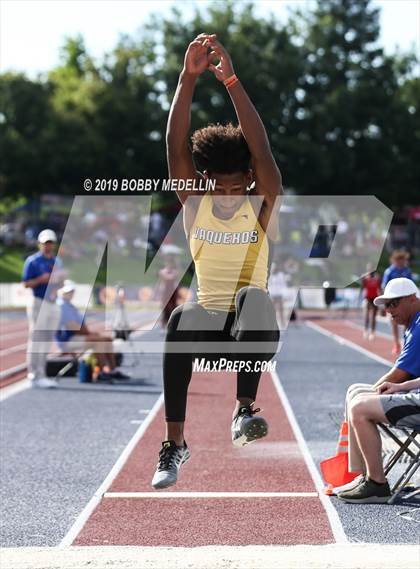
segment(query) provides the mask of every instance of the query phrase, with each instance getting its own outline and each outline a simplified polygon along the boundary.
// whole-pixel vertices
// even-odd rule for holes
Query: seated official
[[[62,352],[67,352],[76,353],[91,349],[95,352],[99,365],[105,373],[107,373],[115,379],[126,379],[130,377],[116,370],[116,361],[113,349],[112,338],[96,333],[90,331],[84,321],[82,314],[72,302],[75,291],[75,285],[71,280],[66,280],[63,287],[58,292],[59,297],[57,303],[60,308],[60,320],[59,327],[56,333],[56,341],[59,348]]]
[[[337,494],[339,498],[349,503],[376,503],[387,502],[391,496],[390,488],[385,477],[382,459],[381,437],[377,425],[383,423],[399,427],[414,427],[420,424],[420,303],[419,292],[414,282],[406,278],[395,278],[386,285],[383,295],[376,297],[374,301],[375,306],[384,307],[396,324],[406,326],[403,348],[393,367],[374,384],[353,384],[348,390],[346,400],[346,417],[349,423],[349,471],[364,473]]]

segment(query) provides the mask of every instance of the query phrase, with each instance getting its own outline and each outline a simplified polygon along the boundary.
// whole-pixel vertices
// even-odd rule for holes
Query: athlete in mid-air
[[[281,175],[273,157],[263,123],[234,71],[229,55],[214,35],[200,34],[188,46],[174,99],[171,107],[167,128],[167,154],[170,178],[200,181],[204,178],[215,182],[215,189],[206,191],[178,192],[178,197],[183,205],[184,227],[194,261],[198,284],[198,303],[185,303],[173,311],[168,323],[163,366],[166,432],[152,484],[157,490],[176,484],[180,467],[191,455],[183,437],[188,387],[191,379],[193,359],[207,351],[202,346],[221,345],[217,358],[224,356],[224,346],[232,362],[269,361],[277,351],[279,335],[275,312],[267,291],[269,264],[270,242],[277,240],[279,197],[282,192]],[[192,151],[189,145],[190,113],[194,89],[198,77],[208,69],[224,84],[234,106],[239,125],[210,125],[192,134]],[[268,430],[267,424],[254,407],[261,372],[252,365],[237,372],[237,399],[233,414],[231,435],[234,446],[242,446],[265,436]],[[186,348],[176,350],[177,345]]]

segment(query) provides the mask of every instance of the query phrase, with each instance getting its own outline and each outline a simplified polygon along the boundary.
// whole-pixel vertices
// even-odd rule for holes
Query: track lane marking
[[[129,458],[134,448],[144,435],[147,429],[160,410],[163,404],[163,394],[162,392],[150,412],[124,449],[109,473],[75,521],[70,529],[60,543],[58,548],[64,548],[71,545],[81,531],[95,509],[102,499],[104,495]]]
[[[313,498],[318,496],[318,492],[163,492],[157,491],[159,492],[108,492],[103,495],[103,498],[115,499],[116,498],[165,499],[188,498],[194,499],[211,498],[283,498],[306,497]]]
[[[31,387],[31,382],[28,378],[24,378],[8,385],[0,389],[0,403],[12,396]]]
[[[313,480],[315,486],[318,492],[318,496],[325,510],[335,540],[337,544],[342,544],[349,543],[340,519],[336,510],[331,503],[330,498],[323,494],[324,484],[318,471],[298,423],[295,415],[285,391],[275,370],[270,373],[272,380],[293,432],[297,441],[305,463]]]
[[[5,348],[0,350],[0,357],[3,357],[9,354],[14,353],[25,350],[27,346],[27,345],[26,341],[24,344],[17,345],[11,346],[13,347]]]
[[[21,337],[27,337],[28,335],[28,329],[26,329],[19,332],[9,333],[5,333],[0,335],[0,345],[8,340],[9,340]]]
[[[26,362],[15,366],[11,368],[9,368],[0,372],[0,379],[6,378],[10,376],[26,370],[27,366]]]
[[[70,546],[81,532],[96,508],[104,498],[138,497],[147,498],[165,498],[164,493],[160,492],[154,493],[150,492],[140,493],[115,493],[107,491],[129,458],[134,449],[146,432],[148,428],[160,410],[164,400],[162,393],[149,414],[125,448],[108,475],[94,494],[61,542],[58,547],[63,548]],[[273,494],[277,497],[289,498],[296,497],[303,497],[318,498],[324,506],[333,536],[337,543],[345,543],[347,540],[336,512],[322,492],[323,487],[322,482],[310,455],[286,396],[282,391],[281,386],[277,385],[278,379],[277,375],[271,374],[273,382],[285,411],[288,420],[294,433],[305,463],[314,482],[318,492],[302,493],[262,493],[262,497],[269,497]],[[243,493],[184,493],[191,498],[200,494],[211,494],[210,498],[223,497],[234,497]],[[171,499],[181,497],[183,493],[169,492]],[[252,497],[252,493],[244,492],[242,497]]]
[[[382,364],[393,367],[394,363],[387,359],[383,358],[351,341],[314,323],[308,321],[304,324],[310,328],[334,340],[340,344],[344,345],[353,349],[364,355],[373,359]]]
[[[364,331],[364,327],[361,325],[354,322],[348,321],[344,321],[343,323],[348,326],[354,329],[360,330],[361,332]],[[384,338],[392,341],[392,335],[389,333],[382,332],[377,330],[375,330],[375,336]]]

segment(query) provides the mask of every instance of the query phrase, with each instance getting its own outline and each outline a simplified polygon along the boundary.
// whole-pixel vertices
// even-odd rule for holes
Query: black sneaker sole
[[[268,424],[261,416],[250,421],[246,427],[243,434],[232,441],[234,446],[242,447],[264,437],[268,434]]]
[[[355,499],[343,497],[338,494],[338,498],[342,501],[349,503],[360,504],[380,504],[387,503],[391,499],[391,495],[383,497],[373,496],[359,499]]]

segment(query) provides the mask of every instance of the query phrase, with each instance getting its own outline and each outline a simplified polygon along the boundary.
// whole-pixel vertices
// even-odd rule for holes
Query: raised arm
[[[280,172],[273,157],[265,128],[259,115],[239,80],[233,82],[227,89],[233,103],[241,129],[252,156],[252,163],[257,194],[264,196],[264,201],[271,205],[282,192],[282,181]],[[224,82],[234,75],[234,69],[229,55],[224,47],[217,40],[211,40],[210,44],[211,50],[210,59],[219,59],[218,65],[209,64],[209,70],[213,72],[218,80]]]
[[[200,175],[196,170],[188,144],[191,106],[196,81],[198,77],[208,66],[208,50],[210,41],[214,36],[206,34],[200,34],[189,45],[185,55],[184,66],[179,78],[178,84],[169,114],[166,134],[167,158],[170,177],[178,179],[197,179]],[[200,192],[177,192],[178,197],[183,204],[189,195],[201,195]]]

